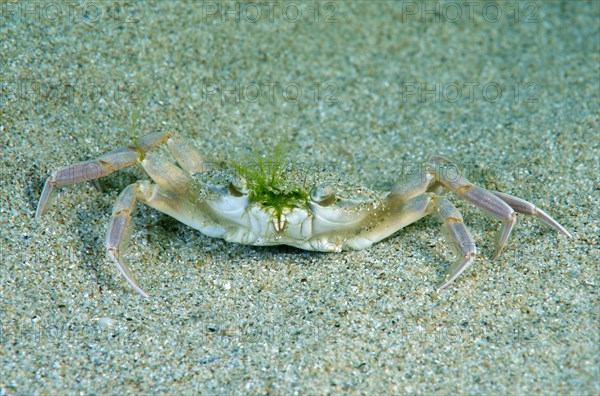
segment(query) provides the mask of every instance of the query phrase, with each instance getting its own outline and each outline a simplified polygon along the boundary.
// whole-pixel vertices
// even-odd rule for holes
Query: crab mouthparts
[[[290,213],[290,209],[284,209],[280,212],[276,212],[274,209],[271,213],[273,226],[276,232],[280,232],[281,231],[285,228],[287,220],[286,215]]]

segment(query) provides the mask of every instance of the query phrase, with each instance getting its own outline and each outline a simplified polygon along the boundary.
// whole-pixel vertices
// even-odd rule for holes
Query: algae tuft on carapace
[[[310,193],[307,186],[307,177],[298,177],[300,173],[292,171],[293,165],[285,162],[281,146],[276,146],[273,155],[269,157],[255,153],[253,160],[242,162],[231,161],[230,165],[243,181],[248,192],[248,201],[273,209],[276,216],[280,216],[285,208],[300,208],[305,206]],[[237,188],[231,183],[229,187],[234,194]]]

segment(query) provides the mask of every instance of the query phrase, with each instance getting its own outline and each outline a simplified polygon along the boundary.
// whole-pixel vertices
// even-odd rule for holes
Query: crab
[[[134,139],[134,143],[106,153],[96,159],[62,167],[52,172],[44,186],[35,215],[38,220],[48,207],[54,187],[98,179],[125,167],[137,165],[152,179],[139,181],[129,185],[120,193],[114,205],[106,236],[106,248],[109,256],[129,284],[143,297],[149,297],[135,279],[124,257],[132,222],[131,216],[138,200],[153,208],[170,216],[210,237],[222,238],[230,242],[259,246],[286,245],[310,251],[333,252],[365,249],[432,213],[436,214],[458,254],[457,260],[449,266],[442,281],[437,286],[438,291],[443,290],[474,262],[476,255],[475,243],[458,210],[446,197],[446,192],[452,192],[501,222],[493,260],[497,257],[505,245],[516,221],[516,213],[536,216],[541,221],[570,238],[570,233],[547,213],[522,198],[476,186],[460,174],[455,164],[441,156],[433,156],[421,167],[385,194],[362,187],[326,170],[276,161],[271,164],[259,158],[253,167],[238,164],[219,170],[208,169],[197,149],[188,141],[169,132],[156,132]],[[165,143],[178,165],[147,152]]]

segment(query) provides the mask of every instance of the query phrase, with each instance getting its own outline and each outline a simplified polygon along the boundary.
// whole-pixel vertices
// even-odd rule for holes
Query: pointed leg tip
[[[149,299],[149,295],[140,287],[135,279],[131,273],[129,268],[125,262],[121,260],[119,260],[120,256],[118,252],[113,251],[109,249],[108,252],[109,257],[112,259],[119,271],[126,280],[135,291],[142,296]]]
[[[443,281],[439,283],[436,287],[435,292],[437,293],[441,293],[443,289],[444,289],[451,283],[444,280]]]
[[[41,199],[40,202],[39,202],[34,216],[34,220],[39,221],[46,211],[47,207],[47,200],[44,199],[43,202]]]
[[[514,211],[511,217],[506,221],[503,226],[499,231],[497,239],[497,247],[495,252],[492,257],[492,260],[496,260],[496,259],[500,254],[505,246],[508,240],[516,221],[516,217]]]
[[[535,214],[538,218],[549,226],[561,233],[569,238],[572,238],[572,235],[557,221],[549,215],[544,211],[538,208],[535,208]]]
[[[498,247],[496,251],[494,253],[491,258],[492,261],[495,261],[500,254],[500,253],[502,249],[501,247]]]
[[[35,217],[36,220],[40,219],[53,200],[54,199],[53,192],[54,185],[52,179],[53,175],[47,179],[42,190],[38,203],[36,210]]]
[[[571,239],[573,238],[572,234],[568,231],[561,225],[558,223],[557,222],[558,227],[556,227],[557,231],[558,231],[564,235],[568,238]]]
[[[559,233],[565,236],[570,239],[574,238],[573,237],[573,235],[563,227],[559,224],[559,227],[555,229],[559,232]]]
[[[456,263],[456,264],[449,268],[442,281],[437,285],[436,290],[438,293],[447,287],[452,283],[474,262],[475,256],[475,252],[473,252],[466,256],[461,260]]]

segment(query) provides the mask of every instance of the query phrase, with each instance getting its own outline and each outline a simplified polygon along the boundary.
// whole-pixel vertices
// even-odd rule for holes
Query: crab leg
[[[435,181],[433,176],[426,172],[417,171],[409,175],[406,182],[398,183],[390,192],[388,199],[389,202],[407,202],[411,199],[428,191],[433,182]]]
[[[141,165],[144,170],[152,179],[152,180],[163,188],[178,193],[183,193],[187,191],[190,185],[191,181],[189,174],[170,162],[159,158],[148,155],[141,161]]]
[[[504,193],[494,191],[490,192],[505,202],[516,212],[528,215],[534,215],[543,222],[570,238],[573,237],[563,226],[545,212],[529,202],[521,198]]]
[[[522,199],[501,193],[493,193],[481,187],[476,186],[459,173],[457,167],[452,162],[445,158],[440,156],[434,156],[429,159],[429,166],[428,170],[432,173],[436,180],[449,190],[456,193],[488,214],[502,221],[503,225],[499,231],[497,241],[497,248],[492,258],[496,258],[504,246],[516,221],[516,215],[515,211],[526,214],[534,214],[542,221],[568,236],[571,236],[559,223],[544,212],[538,209],[532,204]]]
[[[129,241],[129,236],[133,227],[131,215],[135,207],[137,200],[174,218],[208,235],[216,237],[224,237],[226,230],[222,227],[213,224],[203,211],[197,211],[198,203],[187,200],[185,193],[179,194],[167,185],[154,184],[147,180],[143,180],[130,185],[120,193],[114,205],[106,237],[106,248],[109,255],[121,273],[133,288],[144,297],[148,297],[147,293],[139,286],[132,274],[123,254]],[[160,179],[162,175],[156,174],[152,178]],[[147,158],[141,164],[148,165]],[[158,166],[158,161],[150,166]]]
[[[456,247],[458,255],[458,260],[447,269],[444,280],[438,285],[437,290],[439,291],[446,287],[465,271],[474,261],[476,254],[476,247],[473,239],[464,223],[461,215],[457,208],[445,198],[437,194],[440,189],[433,175],[428,172],[415,172],[406,183],[400,184],[393,189],[388,197],[388,202],[402,202],[401,218],[405,219],[407,214],[414,211],[419,205],[423,208],[416,211],[423,216],[431,212],[432,207],[442,222],[444,231],[448,238]],[[408,221],[415,221],[410,215]],[[426,205],[418,204],[421,202]]]
[[[121,255],[124,251],[128,242],[131,231],[133,227],[133,223],[131,216],[136,204],[136,198],[141,195],[139,183],[134,183],[125,188],[118,197],[114,205],[110,222],[108,228],[106,238],[106,250],[118,269],[132,287],[141,295],[148,298],[148,294],[144,290],[140,288],[124,258]]]
[[[447,189],[456,193],[466,200],[475,205],[489,215],[502,221],[503,225],[499,231],[497,239],[497,248],[492,259],[496,258],[504,246],[516,221],[516,217],[514,211],[508,204],[485,189],[474,185],[458,172],[458,168],[452,162],[441,156],[434,156],[429,159],[429,172],[432,173],[436,180],[440,183]]]
[[[348,239],[345,243],[345,247],[356,250],[360,250],[370,246],[374,243],[392,235],[401,229],[426,216],[432,212],[435,206],[433,202],[435,195],[434,193],[417,193],[415,197],[406,188],[404,197],[411,197],[406,201],[401,200],[399,195],[396,195],[393,189],[388,198],[386,206],[382,208],[380,216],[373,225],[371,218],[366,218],[363,223],[365,230],[355,237]]]
[[[178,164],[186,171],[190,173],[197,173],[206,171],[207,169],[198,150],[187,140],[178,136],[173,136],[168,139],[167,144],[169,150],[175,158]]]
[[[136,139],[135,143],[131,145],[122,147],[106,153],[94,160],[86,161],[62,167],[52,172],[51,176],[47,180],[44,186],[38,205],[35,217],[40,218],[45,211],[52,197],[53,189],[56,186],[60,186],[79,183],[86,181],[92,181],[101,177],[106,176],[113,172],[138,163],[144,156],[146,152],[156,147],[165,141],[171,136],[171,132],[161,132],[159,133],[152,133]]]
[[[185,210],[189,211],[191,205],[177,193],[157,184],[153,184],[149,181],[145,180],[134,183],[126,187],[119,195],[113,207],[111,219],[107,230],[106,239],[106,250],[118,269],[132,287],[140,294],[145,297],[149,295],[140,287],[132,274],[130,269],[125,259],[122,255],[126,249],[133,226],[133,222],[131,215],[135,208],[137,199],[153,208],[164,206],[166,202],[178,202]]]
[[[436,212],[443,224],[443,226],[450,240],[455,244],[458,254],[458,260],[447,269],[444,280],[437,287],[438,291],[442,290],[452,282],[467,268],[473,263],[476,255],[476,248],[475,243],[467,228],[463,222],[463,218],[457,208],[444,197],[438,196],[434,200],[436,204]]]

